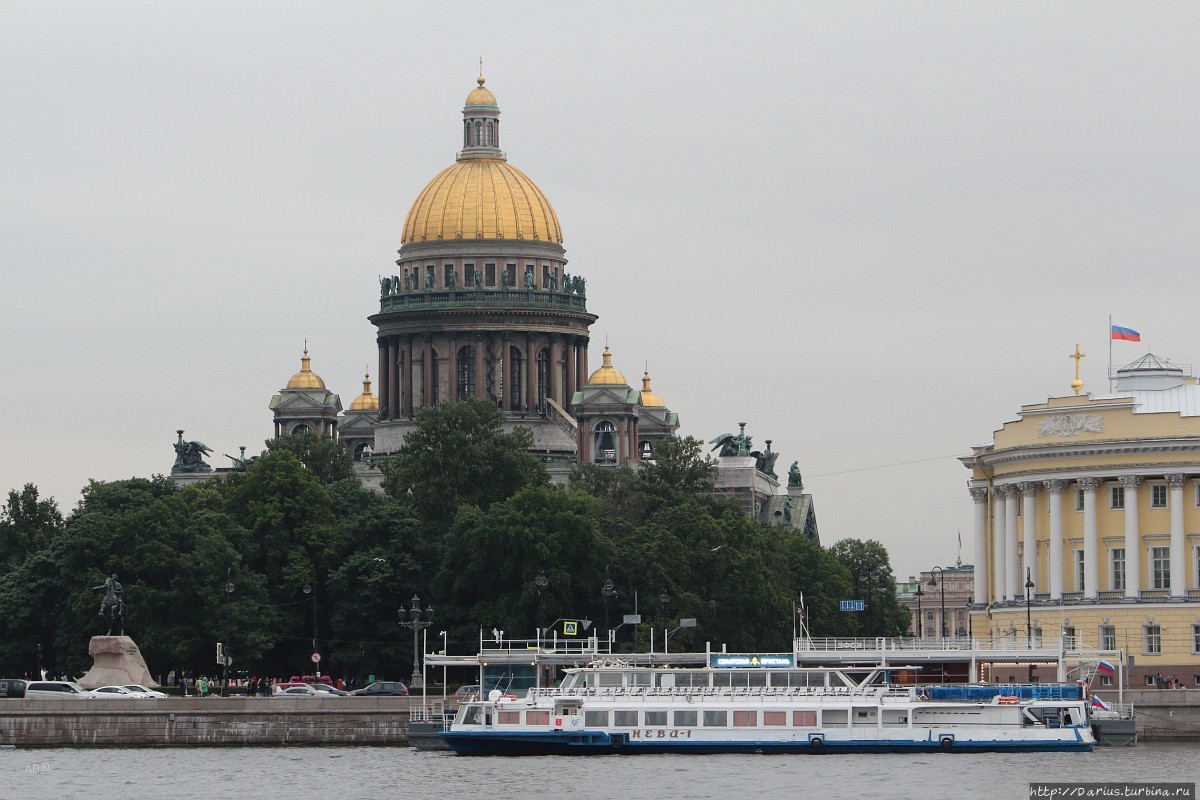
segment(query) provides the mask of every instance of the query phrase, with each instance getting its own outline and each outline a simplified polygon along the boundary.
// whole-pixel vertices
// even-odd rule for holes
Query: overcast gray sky
[[[709,440],[745,421],[757,444],[770,437],[784,467],[799,459],[826,544],[847,536],[882,540],[900,577],[955,559],[958,528],[972,562],[967,474],[956,459],[1026,404],[1069,392],[1074,343],[1083,345],[1087,388],[1106,390],[1107,317],[1143,332],[1143,344],[1116,343],[1118,364],[1150,351],[1183,363],[1200,363],[1194,312],[1200,280],[1200,3],[1182,2],[399,3],[0,2],[0,330],[5,351],[0,492],[31,482],[69,511],[87,479],[112,480],[169,471],[177,427],[222,453],[259,450],[273,429],[267,402],[296,369],[307,336],[315,370],[348,405],[377,354],[368,315],[377,309],[378,275],[391,273],[407,208],[428,180],[453,161],[479,55],[502,110],[508,159],[542,187],[560,214],[571,272],[587,277],[594,343],[609,338],[617,365],[635,386],[647,361],[657,391],[682,418],[682,432]]]

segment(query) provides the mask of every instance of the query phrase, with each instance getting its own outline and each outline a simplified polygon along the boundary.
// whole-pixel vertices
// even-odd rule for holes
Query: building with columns
[[[974,503],[975,580],[971,619],[972,635],[982,638],[1001,636],[1064,637],[1068,646],[1126,651],[1134,685],[1170,673],[1192,685],[1200,681],[1200,388],[1190,369],[1149,354],[1115,372],[1115,391],[1101,395],[1079,394],[1081,382],[1075,381],[1076,394],[1022,407],[1016,420],[1003,424],[989,444],[977,446],[962,461],[970,472],[969,491]]]

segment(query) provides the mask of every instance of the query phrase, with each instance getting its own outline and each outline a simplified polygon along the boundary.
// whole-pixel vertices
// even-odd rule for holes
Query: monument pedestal
[[[94,663],[92,667],[78,682],[85,689],[94,689],[102,686],[113,685],[138,684],[152,688],[158,685],[152,678],[138,647],[129,636],[93,636],[89,644],[89,654],[93,657]]]

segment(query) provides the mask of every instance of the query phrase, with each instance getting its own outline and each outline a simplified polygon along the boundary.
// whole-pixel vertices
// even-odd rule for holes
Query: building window
[[[1150,548],[1153,589],[1170,589],[1170,547],[1153,547]]]
[[[1076,643],[1076,629],[1072,626],[1068,626],[1063,629],[1063,645],[1064,649],[1071,650],[1075,649]]]
[[[496,285],[496,267],[495,263],[485,263],[484,280],[486,286],[493,287]]]
[[[547,348],[543,348],[538,351],[537,358],[537,401],[540,407],[544,403],[545,399],[549,393],[548,385],[549,375],[549,354]]]
[[[1167,486],[1164,484],[1151,484],[1151,508],[1167,508]]]
[[[476,121],[474,124],[475,138],[474,144],[477,146],[482,144],[482,125],[480,121]]]
[[[934,618],[934,612],[931,610],[925,612],[927,621],[932,622]]]
[[[1076,591],[1085,591],[1085,554],[1083,550],[1075,550]]]
[[[1076,511],[1083,511],[1085,506],[1085,495],[1083,489],[1076,489]]]
[[[1195,505],[1200,508],[1200,482],[1195,484]]]
[[[1161,654],[1161,626],[1157,625],[1145,625],[1143,629],[1144,644],[1143,649],[1144,654],[1151,655]]]
[[[464,287],[473,287],[475,283],[475,268],[473,263],[464,263]]]
[[[1111,587],[1113,590],[1122,591],[1126,588],[1126,571],[1125,548],[1114,548],[1110,550],[1111,556]]]
[[[1101,686],[1110,687],[1114,684],[1112,675],[1102,675],[1100,680]]]
[[[505,267],[502,276],[501,282],[502,286],[515,286],[516,267],[516,263],[508,263]]]
[[[1197,654],[1200,653],[1200,624],[1192,625],[1192,640],[1193,654]]]
[[[512,410],[520,410],[522,406],[523,368],[523,362],[521,350],[514,346],[510,348],[509,402]]]
[[[457,371],[456,380],[457,390],[455,395],[457,400],[465,400],[474,397],[475,389],[475,348],[472,344],[459,348],[457,355]]]
[[[593,462],[600,463],[616,464],[617,460],[617,428],[611,421],[603,420],[596,424],[595,430],[594,445],[595,443]]]
[[[1125,508],[1125,502],[1124,487],[1120,486],[1115,486],[1110,488],[1110,505],[1111,509],[1118,510]]]
[[[1157,681],[1155,675],[1145,675],[1145,684],[1147,687],[1154,688],[1157,686]]]
[[[1099,635],[1100,639],[1100,649],[1105,650],[1117,650],[1116,635],[1116,628],[1112,625],[1104,625],[1100,627]]]

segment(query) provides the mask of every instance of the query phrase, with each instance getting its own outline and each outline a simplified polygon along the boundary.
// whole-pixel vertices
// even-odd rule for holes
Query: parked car
[[[355,696],[406,696],[409,694],[408,689],[402,682],[396,681],[377,681],[363,688],[349,693]]]
[[[320,694],[328,696],[346,696],[350,693],[325,683],[313,683],[308,685]]]
[[[481,685],[465,685],[459,687],[453,695],[453,699],[457,702],[464,702],[473,697],[479,697],[481,694]]]
[[[28,681],[22,679],[0,679],[0,698],[24,698]]]
[[[168,696],[166,693],[140,685],[124,685],[125,689],[135,692],[139,692],[152,698],[165,698]]]
[[[320,697],[325,695],[309,686],[303,685],[280,686],[276,686],[274,693],[274,697]]]
[[[94,699],[94,695],[74,681],[34,681],[27,684],[25,698],[48,699]]]
[[[115,685],[110,685],[97,688],[91,692],[92,696],[97,699],[112,700],[130,700],[149,699],[151,695],[141,692],[132,691],[123,686]]]

